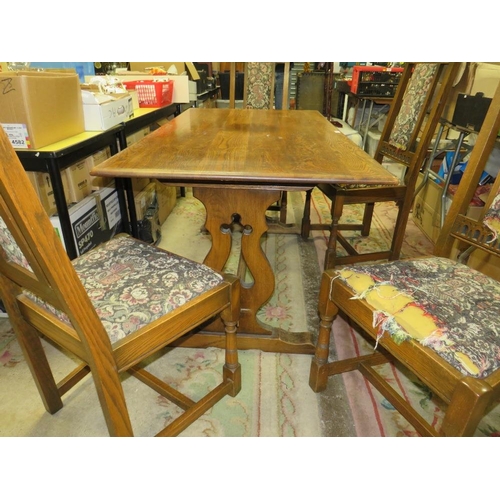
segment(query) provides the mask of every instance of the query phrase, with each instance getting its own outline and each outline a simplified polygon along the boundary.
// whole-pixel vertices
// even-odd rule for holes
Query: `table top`
[[[191,108],[131,146],[92,169],[91,174],[106,177],[148,177],[187,185],[212,184],[295,187],[313,186],[319,183],[364,184],[397,184],[398,180],[364,151],[347,138],[318,111],[290,110],[215,109]]]

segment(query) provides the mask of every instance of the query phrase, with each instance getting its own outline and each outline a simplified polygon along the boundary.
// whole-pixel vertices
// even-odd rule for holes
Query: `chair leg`
[[[233,397],[239,393],[241,389],[241,366],[238,361],[237,342],[237,322],[224,321],[224,326],[226,338],[225,361],[223,369],[223,379],[231,381],[232,385],[231,389],[228,394]]]
[[[310,216],[311,204],[312,194],[312,190],[306,191],[303,215],[301,226],[301,235],[303,239],[308,239],[310,234],[310,227],[311,223]]]
[[[90,366],[93,379],[97,392],[104,417],[107,425],[108,431],[111,437],[129,437],[133,436],[133,432],[122,386],[119,374],[114,364],[114,360],[110,363],[106,360],[97,360],[101,367],[94,364]]]
[[[374,210],[375,204],[373,203],[367,203],[365,206],[364,214],[362,223],[363,227],[361,231],[361,235],[364,236],[369,236]]]
[[[61,396],[52,372],[42,344],[38,332],[23,319],[17,305],[16,297],[20,292],[19,288],[7,279],[0,275],[0,283],[2,290],[6,293],[1,297],[6,310],[27,364],[30,370],[45,408],[50,414],[54,414],[63,407]]]
[[[221,313],[221,318],[224,325],[225,335],[225,363],[223,369],[223,379],[231,381],[232,386],[228,394],[233,397],[237,395],[241,389],[241,366],[238,360],[237,339],[237,328],[240,312],[240,279],[234,278],[232,282],[231,305]]]
[[[490,386],[482,381],[471,377],[468,377],[461,380],[455,389],[450,403],[448,406],[440,431],[443,436],[472,436],[474,433],[480,421],[485,414],[492,400],[493,392]]]
[[[332,223],[330,231],[330,235],[327,249],[325,255],[324,270],[333,269],[336,264],[336,253],[339,221],[342,215],[344,202],[344,197],[340,195],[336,195],[332,200],[331,211]]]
[[[338,312],[338,308],[330,299],[330,291],[333,278],[327,273],[323,273],[322,278],[319,295],[319,310],[320,320],[319,333],[314,356],[311,363],[310,371],[309,384],[314,392],[320,392],[326,389],[329,374],[328,369],[328,361],[332,324]]]
[[[403,202],[399,200],[396,205],[398,212],[396,221],[392,240],[389,260],[398,260],[400,256],[401,251],[404,239],[406,225],[408,220],[409,213],[407,211],[406,216],[403,207]]]
[[[286,224],[287,216],[287,194],[286,190],[281,192],[280,205],[280,223],[284,225]]]

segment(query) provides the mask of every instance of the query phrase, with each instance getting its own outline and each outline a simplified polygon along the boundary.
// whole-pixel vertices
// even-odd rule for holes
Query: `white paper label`
[[[116,191],[104,201],[106,208],[106,210],[108,217],[109,228],[113,228],[119,223],[121,219],[121,215],[118,195]]]
[[[27,126],[24,124],[9,124],[3,123],[1,124],[9,139],[13,147],[17,149],[31,149],[31,143],[28,134]]]

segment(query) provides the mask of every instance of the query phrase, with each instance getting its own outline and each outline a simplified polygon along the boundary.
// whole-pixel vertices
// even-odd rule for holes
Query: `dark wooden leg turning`
[[[487,411],[492,399],[493,393],[491,386],[481,380],[470,377],[461,380],[455,389],[450,404],[449,404],[440,430],[440,434],[446,436],[472,436],[474,433],[480,421]]]
[[[225,363],[223,369],[223,380],[232,382],[228,394],[233,397],[241,391],[241,366],[238,360],[237,339],[237,328],[240,311],[240,282],[235,278],[232,287],[232,301],[230,306],[220,314],[224,325],[225,337]]]
[[[367,203],[365,206],[364,214],[362,223],[363,227],[361,231],[361,235],[364,236],[369,236],[374,210],[375,204],[373,203]]]
[[[325,256],[324,268],[325,270],[334,268],[336,264],[336,251],[339,228],[339,221],[342,215],[344,202],[343,196],[337,195],[333,199],[331,209],[332,222],[328,244]]]
[[[322,278],[319,296],[319,310],[320,320],[319,333],[314,356],[311,363],[309,383],[314,392],[320,392],[326,389],[328,378],[328,361],[332,324],[338,312],[338,308],[330,299],[330,293],[332,281],[332,277],[328,273],[323,273]]]
[[[288,198],[286,190],[281,192],[280,207],[280,223],[284,225],[286,225],[287,213],[287,202]]]
[[[310,217],[311,204],[312,194],[312,190],[306,191],[304,207],[303,216],[301,226],[301,235],[304,240],[309,238],[311,222]]]

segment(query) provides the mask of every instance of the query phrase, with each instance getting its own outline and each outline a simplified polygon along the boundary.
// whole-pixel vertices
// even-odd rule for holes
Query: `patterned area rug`
[[[266,353],[255,350],[239,352],[243,384],[241,392],[234,398],[226,397],[182,433],[181,436],[322,436],[318,397],[308,386],[310,356]],[[70,391],[64,398],[65,406],[55,415],[50,415],[45,411],[8,321],[3,319],[0,323],[0,436],[106,436],[107,432],[91,378],[87,378]],[[308,326],[307,307],[296,307],[310,300],[309,308],[315,309],[314,298],[304,296],[318,280],[319,274],[314,245],[298,245],[296,235],[263,238],[265,251],[276,272],[276,293],[259,315],[260,321],[292,331],[314,330],[315,326]],[[201,349],[169,349],[149,361],[148,370],[167,381],[194,400],[200,399],[205,392],[219,383],[223,362],[223,351],[215,348]],[[203,206],[188,192],[186,198],[181,198],[164,227],[160,246],[201,262],[210,248],[210,237],[202,231],[205,217]],[[137,436],[151,436],[163,428],[181,410],[130,376],[126,377],[124,385],[134,430]],[[58,379],[73,368],[78,362],[44,341],[45,348]],[[307,269],[312,265],[316,276],[302,273],[301,268]],[[236,258],[231,258],[226,269],[229,273]],[[240,244],[236,238],[234,257]]]
[[[243,388],[236,398],[226,397],[180,435],[187,436],[414,436],[416,431],[360,375],[353,373],[331,378],[326,391],[314,395],[308,384],[310,356],[267,353],[250,350],[240,352]],[[45,411],[8,320],[0,320],[0,436],[107,436],[107,431],[99,406],[91,378],[87,378],[69,392],[64,398],[65,406],[54,416]],[[259,320],[271,326],[294,332],[317,331],[317,296],[327,237],[323,232],[314,232],[306,243],[297,235],[267,235],[261,243],[276,273],[276,289],[272,298],[259,312]],[[223,362],[223,351],[213,348],[203,349],[169,349],[150,360],[147,368],[196,400],[218,383]],[[163,227],[160,246],[201,262],[210,248],[210,236],[203,231],[205,209],[188,191],[186,197],[180,199]],[[180,410],[132,377],[126,377],[124,385],[135,433],[139,436],[153,436]],[[438,422],[442,414],[439,406],[427,389],[398,369],[384,367],[386,378],[394,382],[404,396],[414,401],[428,421]],[[333,326],[335,333],[331,356],[344,357],[371,350],[353,326],[338,318]],[[368,249],[387,246],[394,217],[394,209],[389,203],[376,209],[373,232],[369,238],[353,238],[354,245]],[[433,248],[410,219],[402,255],[408,257],[429,253]],[[45,341],[44,345],[57,379],[76,365],[76,361]],[[500,411],[494,411],[482,421],[476,436],[495,435],[500,427]],[[312,218],[329,220],[329,202],[315,190],[312,208]],[[303,193],[289,193],[289,222],[300,221],[303,203]],[[360,214],[360,207],[349,207],[346,219]],[[226,270],[232,272],[236,259],[230,259]],[[235,237],[234,250],[236,256],[239,242]]]

